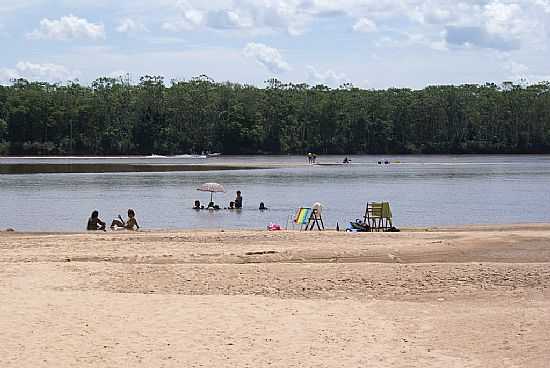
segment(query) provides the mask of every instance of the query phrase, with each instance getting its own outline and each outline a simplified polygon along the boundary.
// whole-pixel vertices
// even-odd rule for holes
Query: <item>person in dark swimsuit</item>
[[[87,230],[92,231],[102,230],[105,231],[106,223],[99,219],[98,211],[94,210],[91,215],[91,216],[88,220],[87,226]]]
[[[243,197],[241,195],[241,191],[237,191],[236,193],[236,197],[234,203],[235,201],[235,208],[238,209],[242,209],[243,203]]]

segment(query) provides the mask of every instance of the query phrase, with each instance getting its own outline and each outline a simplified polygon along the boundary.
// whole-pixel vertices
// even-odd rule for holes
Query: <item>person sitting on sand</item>
[[[193,209],[198,210],[202,209],[201,208],[201,204],[199,200],[197,200],[194,202],[194,206]],[[203,206],[202,208],[204,208]]]
[[[128,220],[125,222],[119,214],[118,218],[120,219],[116,219],[112,221],[111,225],[111,229],[119,228],[123,228],[129,230],[134,230],[134,226],[136,231],[140,228],[135,217],[135,213],[133,209],[128,209]]]
[[[94,210],[91,215],[91,216],[88,220],[87,226],[87,230],[92,231],[102,230],[105,231],[106,223],[99,219],[98,211]]]
[[[266,208],[264,202],[260,202],[259,209],[261,211],[268,210],[267,206]]]

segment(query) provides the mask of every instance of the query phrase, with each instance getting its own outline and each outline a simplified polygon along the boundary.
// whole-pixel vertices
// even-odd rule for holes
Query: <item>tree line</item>
[[[263,88],[235,83],[218,83],[205,76],[167,83],[160,76],[143,76],[136,85],[127,78],[99,78],[88,86],[74,82],[55,84],[18,79],[6,86],[0,86],[0,155],[132,155],[199,153],[206,151],[228,154],[300,154],[314,152],[322,154],[473,153],[550,153],[550,83],[546,82],[527,86],[512,83],[450,86],[430,86],[420,90],[404,89],[371,90],[359,89],[347,83],[334,90],[323,85],[285,84],[276,79],[268,80]]]

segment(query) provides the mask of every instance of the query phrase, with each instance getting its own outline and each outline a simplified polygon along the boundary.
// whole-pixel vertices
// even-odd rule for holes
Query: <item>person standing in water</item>
[[[99,219],[98,211],[94,210],[88,220],[87,226],[87,230],[92,231],[102,230],[105,231],[106,223]]]
[[[238,209],[242,209],[243,203],[243,197],[241,195],[241,191],[237,191],[236,193],[236,197],[234,203],[235,201],[235,208]]]

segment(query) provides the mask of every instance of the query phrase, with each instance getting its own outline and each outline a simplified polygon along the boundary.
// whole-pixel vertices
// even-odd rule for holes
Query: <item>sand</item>
[[[549,367],[550,354],[550,225],[510,225],[403,231],[399,233],[350,234],[341,232],[193,231],[115,232],[74,234],[0,233],[0,367],[423,367]]]

